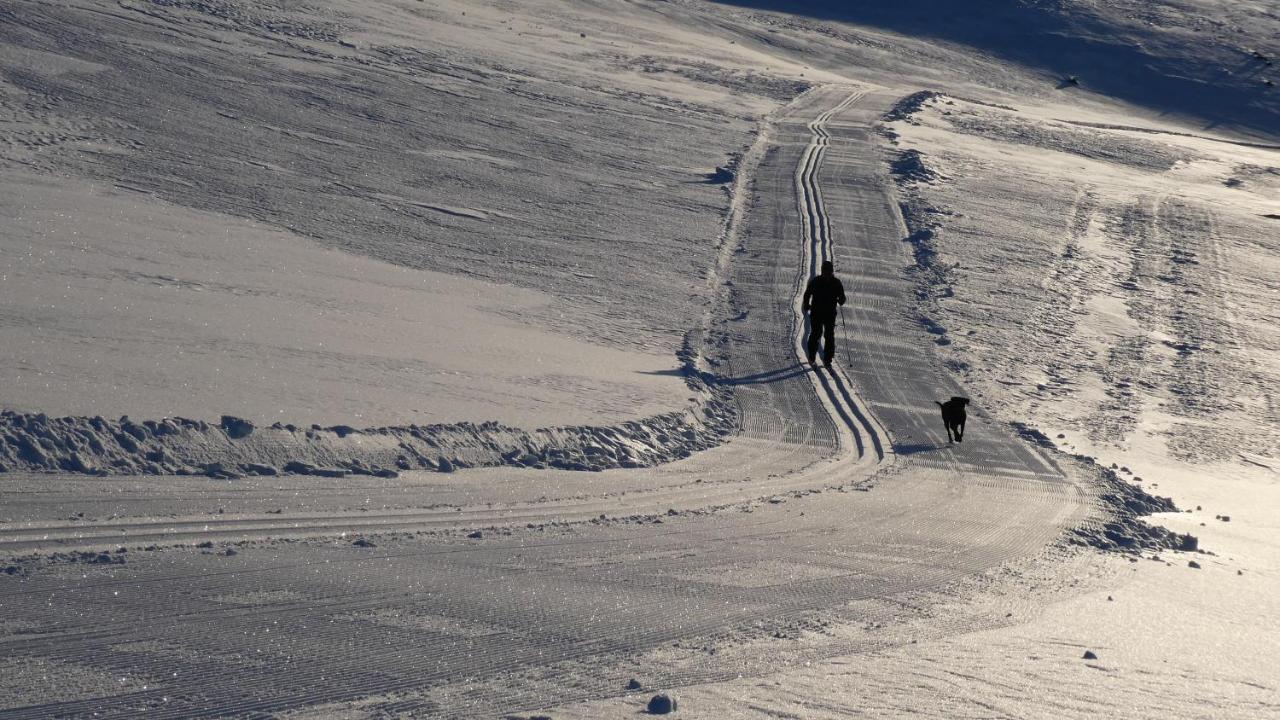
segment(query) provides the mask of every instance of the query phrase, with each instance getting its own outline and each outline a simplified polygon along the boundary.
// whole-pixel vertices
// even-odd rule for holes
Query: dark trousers
[[[825,364],[830,364],[835,357],[835,340],[834,336],[835,312],[825,313],[810,312],[810,319],[811,328],[807,344],[807,355],[810,363],[814,362],[818,349],[820,336],[823,341],[823,359]]]

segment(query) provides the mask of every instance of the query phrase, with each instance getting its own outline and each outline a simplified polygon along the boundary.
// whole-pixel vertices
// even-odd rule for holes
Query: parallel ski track
[[[803,272],[797,276],[795,311],[804,321],[795,337],[795,351],[798,362],[807,359],[806,343],[809,324],[800,307],[808,278],[818,273],[822,260],[834,260],[831,224],[824,205],[822,191],[816,178],[831,138],[826,129],[826,123],[865,95],[865,91],[858,90],[851,93],[836,106],[824,112],[808,124],[812,139],[796,172],[796,186],[802,230]],[[850,382],[837,362],[829,373],[815,372],[811,375],[815,388],[840,429],[841,440],[855,443],[859,457],[871,451],[877,461],[884,461],[886,457],[886,437],[881,427],[873,421],[850,388]]]
[[[878,178],[843,176],[866,166],[869,143],[835,143],[828,125],[848,114],[876,117],[886,98],[861,109],[866,92],[833,90],[811,95],[794,112],[825,102],[830,108],[805,126],[808,141],[791,156],[788,135],[761,185],[760,222],[733,270],[736,289],[759,304],[735,327],[730,374],[740,380],[745,436],[777,443],[781,458],[827,457],[803,471],[742,485],[666,487],[641,496],[643,506],[694,498],[726,500],[849,482],[892,464],[872,493],[824,493],[756,511],[675,520],[665,526],[589,528],[569,537],[365,552],[339,545],[284,545],[225,558],[180,553],[111,578],[36,579],[0,592],[0,614],[45,621],[39,632],[0,639],[5,655],[78,665],[153,683],[149,689],[0,710],[0,718],[265,717],[290,708],[385,695],[382,711],[446,717],[484,717],[621,692],[625,677],[602,660],[762,621],[777,622],[816,610],[856,607],[859,621],[888,626],[905,611],[897,600],[1035,553],[1081,515],[1082,498],[1043,458],[996,429],[980,427],[963,454],[938,452],[933,393],[952,389],[927,363],[927,349],[893,332],[908,291],[897,271],[900,234],[888,228],[895,211]],[[853,287],[854,361],[830,374],[796,370],[803,351],[798,291],[824,258],[834,258]],[[656,669],[647,681],[665,686],[714,681],[772,669],[768,656],[725,663],[705,654],[676,669]],[[908,637],[891,632],[815,648],[814,656],[863,650],[1007,621],[963,614],[946,614]],[[160,533],[269,531],[286,523],[315,522],[321,530],[344,518],[235,519],[206,531],[183,523],[157,524]],[[590,499],[538,511],[473,509],[462,522],[584,516],[599,509]],[[359,614],[376,611],[410,612],[451,619],[482,629],[470,634],[376,623]],[[384,513],[359,527],[406,528],[449,522],[438,513]],[[734,583],[757,567],[804,567],[809,576]],[[882,227],[860,230],[834,209],[857,213],[861,223],[878,211]],[[132,538],[152,531],[148,523],[106,528]],[[34,542],[30,527],[5,532],[12,543]],[[801,244],[798,268],[786,245],[798,236]],[[903,453],[896,448],[930,443],[932,450]],[[799,210],[800,232],[787,223]]]

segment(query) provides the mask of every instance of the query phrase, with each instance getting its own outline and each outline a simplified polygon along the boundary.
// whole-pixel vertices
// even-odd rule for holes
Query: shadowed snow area
[[[1266,83],[1279,79],[1275,62],[1280,54],[1280,12],[1267,0],[1241,0],[1224,4],[1210,0],[1125,0],[1101,2],[1090,0],[911,0],[889,3],[863,3],[834,0],[715,0],[726,5],[774,11],[782,28],[795,27],[791,18],[804,17],[890,31],[903,36],[941,43],[962,54],[999,58],[1055,80],[1056,89],[1079,88],[1134,105],[1161,116],[1170,115],[1204,127],[1275,137],[1280,109],[1280,94]],[[836,25],[829,31],[857,33],[852,27]]]
[[[677,696],[679,718],[1256,718],[1280,715],[1280,492],[1280,101],[1272,84],[1280,20],[1271,2],[1033,0],[871,3],[668,0],[379,0],[0,0],[0,718],[635,718],[659,692]],[[847,290],[831,369],[805,363],[804,285],[829,260]],[[970,399],[963,442],[944,427],[937,404],[955,395]]]

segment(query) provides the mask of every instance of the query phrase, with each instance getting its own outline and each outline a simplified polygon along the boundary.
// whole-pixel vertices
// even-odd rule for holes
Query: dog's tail
[[[934,402],[941,407],[943,407],[944,406],[942,402],[938,401],[935,400]]]

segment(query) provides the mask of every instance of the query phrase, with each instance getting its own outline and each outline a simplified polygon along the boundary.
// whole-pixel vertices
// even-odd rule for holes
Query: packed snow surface
[[[713,1],[198,0],[0,2],[0,694],[1,717],[632,717],[664,693],[689,717],[1264,717],[1275,715],[1280,641],[1280,411],[1280,97],[1275,89],[1280,15],[1270,2],[1028,0],[876,3]],[[849,294],[833,370],[805,365],[799,291],[823,260],[833,260]],[[971,398],[965,441],[949,444],[935,400]]]

